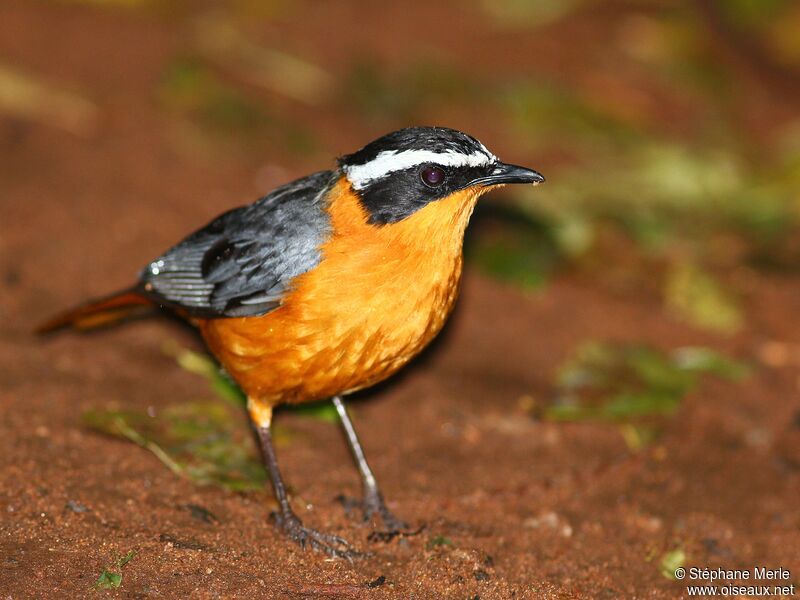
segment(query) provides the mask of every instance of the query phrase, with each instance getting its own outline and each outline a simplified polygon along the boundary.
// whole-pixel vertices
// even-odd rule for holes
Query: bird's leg
[[[271,429],[271,409],[265,410],[261,407],[255,408],[253,401],[248,401],[250,413],[255,424],[259,439],[265,465],[268,471],[279,507],[279,511],[272,513],[277,526],[282,532],[305,548],[307,545],[316,550],[324,552],[333,557],[339,557],[351,560],[358,555],[346,540],[336,535],[326,534],[304,526],[300,519],[291,508],[277,462],[277,459],[272,442]]]
[[[341,397],[333,396],[332,401],[338,413],[350,448],[361,476],[363,491],[362,507],[365,521],[369,521],[374,516],[378,516],[390,532],[400,532],[408,529],[408,524],[393,515],[386,506],[374,475],[366,459],[351,420]]]

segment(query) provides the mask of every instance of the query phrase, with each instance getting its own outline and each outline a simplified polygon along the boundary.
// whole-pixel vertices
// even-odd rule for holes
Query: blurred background
[[[439,358],[426,359],[419,374],[392,390],[382,410],[405,415],[394,401],[409,390],[443,398],[439,409],[404,403],[410,441],[425,422],[448,443],[420,439],[415,447],[434,478],[465,471],[447,490],[502,473],[491,447],[514,468],[497,487],[518,480],[520,490],[490,510],[521,516],[533,544],[517,548],[521,578],[498,572],[493,585],[548,581],[549,590],[591,590],[578,560],[569,576],[550,577],[559,559],[535,554],[553,530],[565,550],[590,562],[647,556],[628,586],[608,589],[644,592],[669,583],[670,568],[688,561],[784,560],[796,546],[800,515],[790,499],[797,491],[800,460],[800,329],[796,321],[800,280],[800,7],[796,0],[466,0],[445,2],[238,0],[226,2],[175,0],[5,0],[0,6],[0,328],[7,415],[17,403],[57,412],[68,430],[86,410],[90,427],[141,443],[158,443],[177,459],[206,465],[200,483],[264,482],[259,468],[219,461],[219,447],[197,457],[170,431],[144,431],[130,410],[149,411],[150,393],[179,398],[188,380],[171,379],[162,357],[145,358],[166,334],[153,328],[107,334],[130,350],[115,360],[100,340],[61,339],[43,349],[28,334],[35,322],[63,306],[128,285],[140,267],[184,235],[230,207],[250,202],[280,184],[319,169],[388,131],[411,125],[440,125],[468,131],[506,161],[533,167],[548,177],[544,187],[504,189],[481,202],[468,233],[466,297]],[[626,547],[602,554],[603,528],[580,551],[568,544],[583,518],[599,506],[635,530]],[[751,464],[774,499],[767,508],[744,483],[737,489],[735,464]],[[654,494],[632,526],[615,502],[643,486]],[[439,524],[442,532],[421,543],[428,554],[452,552],[465,532]],[[201,355],[172,346],[165,351],[190,373],[216,377]],[[559,488],[556,464],[522,454],[526,444],[583,473]],[[709,519],[685,522],[674,511],[678,496]],[[532,461],[554,487],[528,489]],[[451,438],[476,447],[466,467]],[[405,503],[425,513],[407,485],[397,484]],[[569,497],[577,504],[541,513],[511,506],[561,506]],[[364,420],[386,426],[386,416],[365,407]],[[748,519],[768,523],[754,542]],[[20,459],[43,462],[34,443]],[[30,429],[19,415],[9,431]],[[704,478],[711,470],[720,474],[714,488]],[[595,481],[611,470],[609,489]],[[49,480],[79,466],[72,461]],[[98,442],[71,440],[77,449]],[[732,490],[729,504],[713,504]]]

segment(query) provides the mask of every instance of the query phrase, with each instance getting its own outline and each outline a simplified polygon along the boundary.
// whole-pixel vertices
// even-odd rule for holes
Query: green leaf
[[[662,558],[659,565],[659,570],[664,577],[671,580],[676,580],[675,572],[679,567],[683,567],[686,561],[686,554],[684,550],[680,548],[677,548],[666,553]]]
[[[122,575],[105,569],[101,573],[94,585],[94,589],[115,589],[119,588],[122,582]]]
[[[92,588],[96,590],[106,589],[104,590],[120,588],[122,581],[122,575],[121,571],[125,565],[131,561],[137,554],[135,550],[131,550],[126,554],[119,557],[113,564],[104,568]]]

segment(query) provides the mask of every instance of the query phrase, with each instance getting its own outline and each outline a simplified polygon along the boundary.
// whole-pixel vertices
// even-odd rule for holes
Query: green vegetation
[[[666,579],[677,580],[675,572],[679,567],[683,567],[686,562],[686,554],[684,550],[680,548],[676,548],[664,554],[660,562],[659,567],[660,572]]]
[[[583,220],[612,222],[649,249],[664,248],[667,242],[683,238],[705,241],[702,237],[721,230],[733,231],[754,242],[782,234],[796,216],[796,193],[797,161],[793,131],[770,152],[754,158],[749,143],[735,139],[739,134],[725,123],[718,123],[721,133],[712,131],[695,139],[682,139],[660,132],[657,124],[643,124],[626,119],[615,111],[606,111],[581,99],[577,91],[546,84],[526,82],[509,86],[506,96],[508,112],[515,127],[524,132],[523,140],[531,151],[544,151],[543,147],[556,139],[561,151],[572,153],[573,159],[548,176],[559,185],[519,191],[516,199],[522,211],[540,213],[545,221],[556,222],[579,215]]]
[[[195,352],[169,343],[164,349],[167,354],[174,357],[181,368],[206,378],[210,384],[212,390],[220,397],[233,405],[242,407],[246,406],[246,395],[215,361],[207,354]],[[338,414],[331,402],[325,400],[301,405],[281,407],[281,411],[329,422],[338,423]]]
[[[548,281],[550,276],[564,261],[559,233],[553,228],[544,225],[535,219],[503,206],[486,204],[478,207],[477,212],[478,216],[475,230],[468,233],[465,245],[465,256],[468,261],[482,271],[498,279],[515,284],[526,290],[540,288]],[[564,236],[572,234],[564,232]]]
[[[122,568],[135,557],[136,552],[132,550],[125,555],[120,557],[111,565],[105,567],[94,584],[93,589],[98,590],[103,590],[116,589],[120,587],[122,583]]]
[[[426,549],[430,550],[437,547],[448,546],[452,547],[454,545],[452,541],[448,538],[440,535],[438,535],[429,539],[426,545]]]
[[[236,384],[209,355],[196,352],[182,347],[171,341],[164,346],[164,352],[175,359],[178,364],[182,369],[205,378],[209,383],[212,390],[215,394],[232,405],[242,407],[246,407],[246,396]]]
[[[597,264],[619,262],[620,254],[642,257],[632,278],[652,276],[654,260],[658,261],[666,310],[693,325],[724,333],[737,330],[747,318],[716,273],[725,274],[735,263],[797,271],[796,251],[791,241],[798,224],[800,177],[800,119],[767,138],[746,123],[756,117],[731,100],[748,77],[736,60],[720,60],[709,45],[706,18],[718,18],[726,36],[751,36],[741,61],[756,61],[773,76],[766,93],[796,106],[798,100],[776,81],[800,64],[800,11],[788,0],[764,2],[741,1],[708,3],[711,17],[688,6],[662,11],[633,11],[614,41],[630,69],[643,69],[639,75],[601,82],[561,82],[541,75],[495,82],[491,114],[504,116],[509,137],[533,156],[558,157],[557,164],[545,169],[549,184],[535,189],[513,188],[510,204],[522,220],[541,224],[532,233],[540,239],[519,244],[517,228],[509,227],[505,234],[494,229],[474,246],[470,259],[484,270],[527,287],[544,282],[551,270],[541,268],[543,261],[563,267],[592,260],[586,275],[603,278]],[[548,23],[549,5],[509,0],[485,7],[492,15],[507,15],[506,23],[533,28]],[[579,9],[584,3],[562,3],[553,17]],[[609,233],[627,242],[607,245]],[[733,256],[720,249],[737,248]]]
[[[742,326],[743,317],[737,302],[713,277],[689,263],[676,263],[667,275],[664,294],[667,308],[674,312],[677,317],[698,327],[724,333],[733,333]]]
[[[209,356],[180,347],[173,343],[166,346],[165,351],[184,369],[205,378],[218,399],[169,405],[149,412],[111,408],[89,410],[83,414],[83,422],[89,428],[102,433],[128,440],[150,451],[175,474],[189,479],[199,485],[214,485],[234,491],[262,489],[267,477],[244,410],[246,399],[243,393]],[[330,422],[338,422],[338,414],[330,402],[326,401],[281,409],[304,417]],[[294,434],[279,425],[273,425],[273,436],[277,444],[287,444]]]
[[[579,347],[576,354],[559,368],[556,386],[557,390],[554,402],[544,410],[544,418],[557,421],[595,421],[619,424],[624,438],[632,449],[638,449],[656,438],[659,419],[675,414],[685,396],[696,387],[702,375],[712,375],[731,380],[740,380],[748,374],[748,367],[708,348],[686,347],[665,353],[643,345],[615,345],[606,343],[590,342]]]
[[[245,419],[240,412],[217,401],[205,402],[192,402],[168,406],[151,416],[143,412],[102,409],[90,410],[83,415],[84,424],[96,431],[129,440],[150,451],[173,472],[200,485],[214,485],[235,491],[261,489],[266,481],[266,475]]]

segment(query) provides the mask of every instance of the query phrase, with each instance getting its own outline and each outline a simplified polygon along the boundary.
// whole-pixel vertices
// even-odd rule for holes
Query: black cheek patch
[[[423,184],[418,175],[418,168],[411,170],[392,173],[388,176],[373,182],[363,189],[356,191],[360,198],[361,203],[368,213],[369,217],[369,223],[376,225],[383,225],[395,223],[410,216],[433,200],[442,197],[442,189],[433,189]]]
[[[423,183],[420,177],[420,166],[403,171],[394,172],[379,180],[372,182],[361,190],[356,191],[362,204],[369,214],[369,223],[376,225],[383,225],[395,223],[410,216],[431,202],[444,198],[468,186],[470,182],[490,174],[494,166],[490,165],[485,167],[444,168],[446,176],[445,182],[440,186],[433,188]]]

